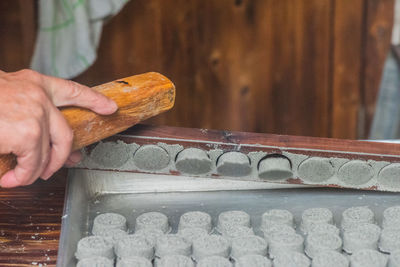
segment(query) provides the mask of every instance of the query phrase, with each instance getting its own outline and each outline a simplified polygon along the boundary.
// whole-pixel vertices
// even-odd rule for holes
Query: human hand
[[[71,152],[73,137],[73,132],[57,107],[66,106],[77,106],[89,109],[101,115],[113,114],[118,108],[114,101],[87,87],[71,81],[43,75],[31,70],[22,70],[17,72],[7,73],[0,71],[0,154],[14,153],[17,157],[17,163],[16,168],[5,173],[0,181],[1,187],[13,187],[32,184],[38,177],[46,180],[64,164],[72,165],[79,162],[81,157],[79,152]]]

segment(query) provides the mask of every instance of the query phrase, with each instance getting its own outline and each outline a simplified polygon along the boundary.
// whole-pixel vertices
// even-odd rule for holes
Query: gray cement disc
[[[162,257],[161,259],[157,259],[155,266],[160,267],[193,267],[195,266],[194,263],[191,258],[181,255],[174,255],[170,254],[172,255],[167,255]]]
[[[400,206],[393,206],[384,210],[383,215],[382,227],[385,228],[400,228]]]
[[[249,236],[241,237],[234,238],[232,241],[231,254],[232,259],[237,259],[245,255],[257,255],[266,256],[268,251],[267,250],[267,242],[262,238],[258,236],[252,235]]]
[[[139,169],[151,171],[159,170],[163,169],[167,167],[170,161],[170,157],[168,153],[165,149],[160,147],[156,145],[145,145],[137,149],[133,157],[133,162]]]
[[[95,162],[103,167],[110,168],[116,168],[120,167],[126,163],[130,157],[127,145],[121,141],[116,142],[99,142],[94,149],[90,152],[90,158]]]
[[[178,255],[190,256],[191,252],[191,243],[186,240],[181,236],[176,234],[168,234],[161,237],[157,240],[155,248],[155,252],[156,256],[162,258],[163,256],[175,254]]]
[[[77,249],[75,255],[78,260],[83,260],[81,259],[88,258],[98,256],[105,257],[110,259],[114,259],[114,257],[113,244],[104,239],[103,237],[99,236],[89,236],[83,238],[78,242]]]
[[[294,220],[293,215],[290,211],[281,209],[271,209],[263,214],[262,217],[261,225],[261,229],[267,229],[275,225],[279,224],[283,224],[287,225],[291,227],[294,227]]]
[[[237,177],[246,176],[250,174],[251,170],[250,160],[247,155],[244,154],[239,152],[233,151],[232,152],[228,152],[223,154],[218,158],[217,167],[217,172],[222,175],[225,176]]]
[[[155,246],[158,238],[162,237],[165,233],[161,230],[156,228],[143,228],[141,229],[136,231],[135,234],[136,235],[141,235],[145,237],[153,246]]]
[[[275,224],[277,225],[273,225],[266,229],[261,229],[264,235],[264,238],[269,242],[271,236],[276,233],[288,233],[293,234],[295,233],[295,229],[287,225],[283,224]]]
[[[104,214],[97,215],[93,221],[92,234],[97,235],[104,232],[104,230],[113,229],[120,229],[124,231],[128,230],[127,229],[127,223],[126,218],[122,215],[115,213],[102,213]]]
[[[349,267],[349,261],[347,257],[336,251],[323,251],[315,255],[312,261],[312,267]]]
[[[232,263],[227,259],[223,257],[217,256],[211,256],[203,259],[198,262],[197,267],[233,267]]]
[[[316,225],[312,228],[309,230],[308,234],[319,233],[327,233],[336,235],[340,235],[340,229],[334,225],[332,224],[325,223],[321,223]]]
[[[311,262],[309,258],[302,253],[298,252],[288,251],[290,252],[279,253],[273,261],[273,266],[276,267],[309,267],[311,266]]]
[[[326,250],[333,251],[341,251],[342,245],[342,241],[339,235],[327,233],[312,233],[314,234],[309,234],[306,239],[305,246],[305,252],[310,258],[314,258],[314,256],[321,252]]]
[[[197,261],[210,256],[220,256],[225,258],[229,257],[230,249],[230,245],[228,241],[223,237],[219,235],[207,235],[194,240],[192,248],[193,248],[193,258]]]
[[[294,178],[293,177],[290,160],[285,157],[268,157],[263,159],[259,162],[258,169],[258,173],[260,178],[270,180],[282,180],[290,178]]]
[[[118,261],[116,267],[133,267],[131,266],[138,267],[152,267],[153,265],[150,260],[147,259],[143,257],[133,257],[129,258],[125,258]]]
[[[300,252],[302,253],[304,249],[304,238],[300,235],[295,233],[289,232],[279,232],[271,235],[268,240],[269,242],[269,255],[272,259],[276,257],[283,252],[287,252],[291,251]]]
[[[187,148],[182,151],[178,154],[175,162],[175,166],[177,170],[183,173],[189,174],[196,175],[207,173],[211,170],[211,160],[205,151],[197,148]]]
[[[307,233],[318,224],[326,223],[331,224],[333,223],[333,214],[329,209],[325,208],[309,208],[311,209],[306,209],[302,214],[302,220],[301,222],[300,229],[303,233]]]
[[[128,235],[127,237],[118,241],[114,248],[115,252],[119,259],[129,258],[134,257],[143,257],[149,260],[153,260],[154,256],[154,249],[153,244],[143,236],[139,235]]]
[[[333,167],[331,162],[326,158],[315,157],[307,159],[300,164],[298,168],[298,173],[300,178],[308,182],[319,183],[327,180],[331,178],[335,173],[334,167]]]
[[[231,241],[236,238],[240,237],[244,237],[254,235],[254,233],[253,229],[245,226],[235,225],[231,225],[229,226],[225,226],[222,233],[221,233],[227,240]]]
[[[248,267],[252,266],[257,267],[272,267],[272,262],[266,257],[259,255],[244,255],[237,260],[235,264],[235,267]]]
[[[148,212],[142,214],[136,218],[136,223],[135,228],[136,232],[142,229],[150,228],[157,229],[158,229],[164,232],[164,233],[168,233],[171,229],[168,221],[168,217],[165,215],[159,212]]]
[[[219,214],[218,219],[217,230],[221,233],[223,233],[225,227],[229,227],[233,225],[238,225],[248,227],[250,227],[250,215],[243,211],[226,211]]]
[[[390,255],[388,267],[400,267],[400,250],[399,250],[392,252]]]
[[[178,227],[179,230],[186,228],[201,228],[205,229],[208,233],[210,233],[212,229],[212,219],[210,215],[204,212],[198,211],[191,211],[183,214],[180,218],[179,224]]]
[[[369,208],[365,206],[359,206],[357,207],[352,207],[345,210],[342,214],[341,228],[344,230],[348,229],[363,223],[371,223],[371,224],[375,223],[375,216],[372,210]]]
[[[350,254],[351,254],[359,250],[367,249],[371,249],[376,250],[378,247],[378,242],[380,235],[381,230],[377,225],[368,223],[364,223],[357,226],[353,226],[353,227],[343,232],[343,250]]]
[[[379,242],[379,247],[380,251],[388,253],[391,253],[400,250],[400,229],[388,228],[382,230]]]
[[[96,235],[101,236],[114,245],[115,244],[121,239],[125,238],[128,234],[126,231],[119,229],[115,228],[113,229],[103,229],[99,231],[98,231]]]
[[[363,249],[365,250],[360,250],[355,253],[351,256],[350,257],[350,261],[351,267],[386,267],[388,259],[389,258],[385,255],[375,250],[367,249]]]
[[[399,189],[400,187],[400,163],[392,163],[394,164],[389,164],[389,165],[380,170],[377,180],[379,185],[384,187],[386,189]]]
[[[85,258],[81,260],[77,263],[76,267],[114,267],[114,263],[113,260],[103,257],[98,256],[98,257]]]
[[[372,179],[374,175],[374,171],[372,167],[367,162],[359,160],[353,160],[346,163],[342,166],[340,168],[337,175],[338,179],[344,183],[350,185],[355,185],[353,186],[361,185],[366,183]]]
[[[208,235],[208,233],[205,229],[201,228],[185,228],[183,229],[179,229],[177,234],[181,236],[186,240],[192,244],[195,239]]]

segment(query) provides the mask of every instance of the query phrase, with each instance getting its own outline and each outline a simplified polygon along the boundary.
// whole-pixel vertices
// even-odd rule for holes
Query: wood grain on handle
[[[119,108],[117,112],[111,115],[103,116],[97,114],[89,110],[76,107],[72,107],[62,108],[61,111],[74,133],[74,139],[72,149],[76,150],[110,136],[125,130],[139,122],[163,112],[172,108],[174,104],[175,96],[175,88],[173,83],[168,78],[158,73],[151,72],[143,74],[132,76],[94,87],[93,88],[116,102]],[[16,157],[11,154],[6,155],[0,155],[0,177],[8,171],[14,168],[16,164]]]

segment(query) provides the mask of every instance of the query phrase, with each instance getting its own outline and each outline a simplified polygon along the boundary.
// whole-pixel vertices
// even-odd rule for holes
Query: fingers
[[[42,137],[42,140],[36,144],[33,148],[28,148],[26,153],[21,154],[17,158],[17,163],[16,167],[8,172],[1,178],[0,183],[2,187],[8,188],[25,185],[28,185],[34,182],[47,165],[49,157],[49,142],[43,141],[47,139]]]
[[[45,180],[49,178],[59,169],[63,166],[70,154],[73,140],[73,133],[66,121],[59,110],[58,111],[55,107],[51,107],[50,115],[49,120],[49,128],[51,144],[51,148],[49,160],[48,164],[44,171],[41,173],[40,177]]]
[[[42,75],[44,76],[42,80],[43,86],[50,95],[51,98],[56,106],[77,106],[89,109],[97,113],[102,115],[106,115],[114,113],[118,108],[115,102],[98,92],[87,87],[72,81]]]
[[[72,167],[79,163],[82,159],[82,155],[80,151],[76,151],[72,152],[65,163],[66,166],[68,167]]]

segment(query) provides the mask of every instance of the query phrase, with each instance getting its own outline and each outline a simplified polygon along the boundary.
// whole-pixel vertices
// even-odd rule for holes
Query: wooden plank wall
[[[125,76],[148,71],[159,71],[171,78],[177,86],[177,102],[173,110],[150,121],[150,123],[180,126],[328,137],[351,138],[366,138],[372,116],[383,65],[389,46],[393,16],[393,0],[218,0],[131,0],[120,14],[110,20],[104,29],[97,62],[76,80],[85,84],[94,85]],[[15,65],[26,66],[8,57],[3,60],[12,48],[9,44],[7,50],[0,49],[0,67],[11,71]],[[3,24],[4,2],[14,1],[0,1],[0,40],[6,40],[8,28]],[[22,57],[17,51],[14,57]]]

